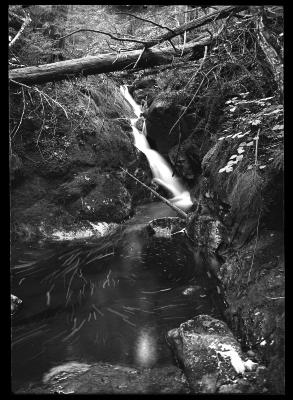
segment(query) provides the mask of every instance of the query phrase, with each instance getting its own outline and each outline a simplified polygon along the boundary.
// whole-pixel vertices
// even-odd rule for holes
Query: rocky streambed
[[[12,368],[13,390],[17,393],[212,393],[219,392],[246,393],[266,391],[263,384],[264,367],[244,352],[225,321],[227,304],[223,296],[223,288],[203,251],[195,251],[186,233],[184,224],[165,205],[153,203],[149,207],[142,206],[135,217],[122,227],[100,239],[84,242],[71,242],[51,245],[38,252],[29,251],[28,258],[13,267],[13,292],[23,301],[13,319],[12,354]],[[211,229],[206,236],[214,237],[215,230]],[[149,222],[151,215],[160,217]]]

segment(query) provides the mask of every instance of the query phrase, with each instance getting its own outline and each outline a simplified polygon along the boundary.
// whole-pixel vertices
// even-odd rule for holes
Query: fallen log
[[[144,187],[153,193],[153,194],[178,213],[180,217],[185,219],[187,218],[187,214],[179,208],[173,204],[167,199],[159,194],[154,190],[142,182],[133,175],[123,168],[121,166],[120,168],[131,177],[138,182]]]
[[[109,53],[96,56],[92,56],[37,66],[13,69],[9,73],[9,80],[27,84],[36,84],[67,79],[77,76],[86,76],[92,74],[98,74],[111,72],[121,70],[131,70],[135,64],[137,69],[142,69],[158,65],[170,64],[178,54],[175,54],[173,47],[167,47],[162,49],[144,49],[128,51],[120,53]],[[184,48],[183,54],[187,54],[193,51],[202,50],[204,51],[204,47],[210,45],[212,41],[210,36],[205,36],[194,42],[189,42]],[[178,50],[183,50],[179,45]]]
[[[225,6],[221,8],[214,11],[207,15],[201,17],[175,28],[172,32],[168,32],[156,38],[149,41],[144,44],[145,48],[149,48],[163,42],[171,39],[174,37],[197,28],[201,27],[217,20],[227,17],[232,13],[236,13],[240,12],[249,8],[249,6]]]

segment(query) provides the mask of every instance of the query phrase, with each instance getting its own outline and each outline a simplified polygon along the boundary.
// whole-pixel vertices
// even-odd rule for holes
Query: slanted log
[[[114,53],[109,53],[96,56],[92,56],[58,62],[54,63],[15,69],[9,71],[9,80],[27,84],[35,84],[44,83],[52,81],[58,81],[72,78],[76,76],[86,76],[92,74],[98,74],[111,72],[121,70],[131,70],[136,63],[139,57],[140,58],[136,66],[136,70],[164,64],[168,64],[174,61],[174,57],[178,55],[171,46],[167,48],[159,49],[136,50],[121,52],[120,54]],[[196,42],[190,42],[184,47],[183,55],[195,50],[199,50],[211,44],[211,39],[208,35]],[[179,46],[177,50],[183,50]]]

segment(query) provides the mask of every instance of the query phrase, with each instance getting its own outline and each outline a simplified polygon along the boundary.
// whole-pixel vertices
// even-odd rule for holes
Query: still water
[[[150,219],[175,215],[165,204],[153,203],[139,208],[135,217],[108,237],[76,243],[52,243],[45,246],[17,247],[12,250],[12,293],[22,299],[23,305],[13,318],[12,325],[12,381],[14,390],[32,381],[37,381],[51,368],[67,361],[93,362],[102,361],[150,368],[156,366],[174,363],[171,352],[165,340],[166,331],[199,314],[209,314],[219,318],[223,309],[223,303],[217,292],[215,283],[206,273],[204,263],[196,263],[193,252],[186,238],[181,235],[174,235],[170,238],[150,236],[144,227]]]

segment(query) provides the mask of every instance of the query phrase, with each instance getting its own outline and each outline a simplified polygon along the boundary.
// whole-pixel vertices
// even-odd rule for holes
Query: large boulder
[[[122,183],[115,177],[106,172],[97,176],[96,187],[83,197],[80,198],[72,204],[71,204],[69,208],[71,212],[78,213],[81,218],[91,221],[120,222],[129,217],[132,209],[131,197],[128,191]]]
[[[157,95],[145,114],[146,119],[146,127],[148,136],[155,145],[156,149],[165,156],[167,156],[170,149],[179,142],[179,137],[181,137],[181,141],[185,140],[191,131],[188,122],[188,117],[184,116],[181,120],[179,130],[179,124],[174,128],[170,135],[170,131],[183,110],[178,100],[179,96],[177,92],[172,92],[168,93],[164,93]]]
[[[175,353],[177,359],[183,368],[191,388],[196,393],[212,393],[224,391],[229,389],[230,392],[254,392],[259,389],[252,383],[253,373],[249,372],[255,369],[257,364],[245,357],[242,352],[239,344],[226,324],[222,321],[213,318],[207,315],[200,315],[180,325],[180,327],[170,330],[167,335],[167,339]],[[225,387],[229,384],[229,388]]]

